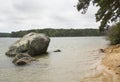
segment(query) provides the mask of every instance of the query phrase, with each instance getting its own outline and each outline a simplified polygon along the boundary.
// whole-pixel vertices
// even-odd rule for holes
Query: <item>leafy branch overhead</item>
[[[103,31],[105,26],[108,25],[106,24],[114,21],[117,22],[118,20],[119,18],[120,20],[120,0],[77,0],[79,1],[77,5],[77,9],[78,11],[82,11],[82,14],[85,14],[91,2],[92,4],[93,2],[93,5],[98,7],[99,8],[95,15],[96,16],[96,20],[97,22],[100,21],[101,23],[99,27],[100,31]]]

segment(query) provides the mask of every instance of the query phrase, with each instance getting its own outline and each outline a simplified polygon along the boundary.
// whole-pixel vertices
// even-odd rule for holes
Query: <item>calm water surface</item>
[[[105,39],[104,37],[63,37],[61,38],[51,38],[51,41],[48,50],[48,54],[46,54],[43,56],[38,57],[36,58],[40,61],[33,62],[28,65],[20,67],[21,66],[16,66],[11,62],[12,60],[13,59],[6,56],[5,57],[5,53],[8,47],[18,39],[19,38],[0,38],[0,82],[83,82],[80,80],[87,76],[90,76],[96,73],[98,71],[94,69],[97,67],[97,63],[100,59],[101,57],[101,53],[100,55],[99,50],[100,48],[104,48],[106,47],[108,43]],[[63,52],[52,52],[57,49],[59,49]],[[90,82],[94,82],[92,81],[87,81]]]

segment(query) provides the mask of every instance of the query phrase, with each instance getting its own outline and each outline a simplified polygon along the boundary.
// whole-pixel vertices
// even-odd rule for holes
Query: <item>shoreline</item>
[[[104,49],[103,48],[104,52],[100,53],[103,54],[103,55],[100,60],[98,64],[96,70],[99,72],[97,73],[92,77],[89,78],[93,78],[97,79],[96,78],[100,79],[100,82],[120,82],[120,44],[116,45],[111,45]],[[96,82],[98,81],[94,81]]]
[[[100,55],[102,55],[100,59],[99,61],[98,59],[96,70],[95,68],[96,72],[94,75],[88,76],[84,78],[81,80],[79,81],[82,82],[120,82],[120,45],[115,45],[113,46],[108,46],[108,47],[104,49],[103,48],[104,52],[100,52]]]
[[[113,75],[113,81],[110,82],[120,82],[120,45],[119,44],[117,45],[112,45],[104,49],[105,51],[104,55],[105,53],[105,58],[104,56],[101,62],[104,67],[105,65],[105,67],[109,72],[110,73]]]

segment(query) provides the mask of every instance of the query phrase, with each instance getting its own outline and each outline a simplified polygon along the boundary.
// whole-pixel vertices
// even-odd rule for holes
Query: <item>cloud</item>
[[[0,31],[3,32],[8,32],[21,30],[30,29],[50,28],[97,28],[99,24],[95,22],[95,18],[94,15],[97,9],[98,8],[93,8],[93,6],[90,6],[90,8],[87,13],[88,14],[83,15],[79,12],[78,12],[74,6],[75,5],[77,4],[77,0],[0,0]]]
[[[15,4],[13,5],[16,10],[21,12],[24,13],[35,13],[40,12],[43,8],[44,5],[40,3],[42,2],[39,0],[19,0],[19,3],[18,0],[15,0],[17,1],[13,3]]]

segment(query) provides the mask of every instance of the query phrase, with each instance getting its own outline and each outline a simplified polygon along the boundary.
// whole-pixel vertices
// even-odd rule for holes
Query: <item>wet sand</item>
[[[105,49],[104,50],[103,56],[102,56],[101,60],[98,60],[99,62],[95,70],[97,71],[97,73],[93,75],[83,78],[80,82],[120,82],[120,45],[116,45],[114,46],[110,46]]]
[[[120,82],[120,45],[113,45],[115,46],[111,46],[105,49],[105,56],[102,61],[102,64],[107,67],[105,68],[109,70],[112,71],[113,76],[114,74],[113,82]]]
[[[118,81],[114,81],[114,77],[115,75],[113,71],[108,69],[108,66],[107,68],[104,64],[103,66],[102,59],[104,58],[104,54],[99,61],[98,59],[98,62],[96,68],[95,67],[96,73],[92,75],[90,75],[86,77],[79,81],[82,82],[116,82]]]

